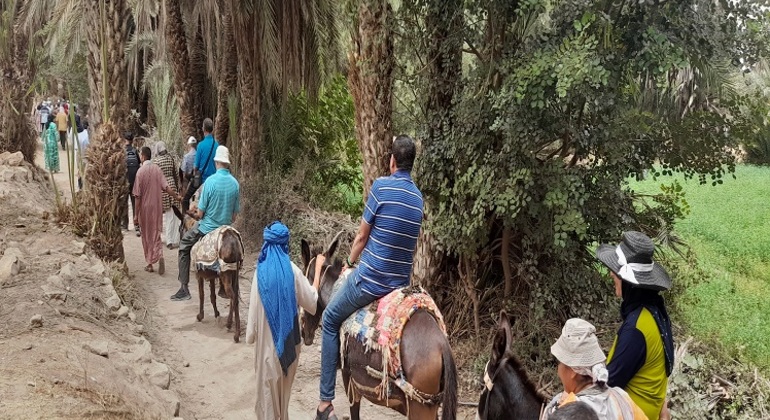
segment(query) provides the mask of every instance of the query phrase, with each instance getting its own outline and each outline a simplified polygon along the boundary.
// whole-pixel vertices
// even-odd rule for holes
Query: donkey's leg
[[[213,279],[209,281],[210,285],[210,300],[213,307],[215,318],[219,318],[220,314],[217,308],[216,299],[215,287],[216,283],[216,279]]]
[[[241,330],[239,307],[239,296],[238,271],[232,271],[227,273],[230,278],[231,288],[230,294],[231,304],[231,312],[234,312],[235,322],[235,327],[234,340],[237,344],[240,338]]]
[[[438,419],[438,404],[428,406],[417,402],[416,401],[407,399],[407,406],[406,410],[407,412],[407,418],[410,420],[434,420]]]
[[[197,319],[200,323],[204,317],[204,279],[200,274],[196,274],[197,282],[198,280],[199,298],[200,303],[199,308],[199,314],[197,315]]]
[[[221,273],[220,280],[225,289],[226,293],[230,296],[230,305],[228,317],[226,326],[228,331],[232,329],[234,309],[233,302],[233,298],[234,294],[232,290],[232,285],[230,281],[230,271]]]

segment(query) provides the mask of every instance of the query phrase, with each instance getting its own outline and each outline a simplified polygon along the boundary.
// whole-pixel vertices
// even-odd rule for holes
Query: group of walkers
[[[74,120],[77,136],[73,139],[72,143],[77,151],[78,166],[81,173],[84,167],[85,154],[90,142],[89,137],[87,119],[81,116],[77,106],[71,107],[74,114],[71,120],[70,115],[70,103],[62,99],[55,104],[49,99],[38,104],[33,115],[34,120],[38,121],[43,145],[46,170],[55,173],[60,172],[59,146],[62,151],[66,151],[70,132],[72,128],[72,119]]]
[[[673,367],[674,347],[670,321],[660,291],[671,288],[671,280],[665,270],[653,261],[654,246],[650,238],[640,232],[625,232],[619,245],[602,245],[597,252],[598,259],[609,268],[617,296],[622,299],[621,312],[623,323],[608,356],[601,349],[593,325],[582,319],[570,319],[550,351],[559,363],[558,374],[564,388],[543,410],[542,419],[556,419],[569,412],[585,409],[592,419],[665,419],[667,380]],[[162,231],[168,248],[179,247],[179,289],[171,298],[174,302],[191,299],[189,287],[191,247],[207,234],[222,226],[234,223],[240,210],[240,185],[230,172],[229,150],[213,138],[213,122],[207,118],[203,123],[204,138],[199,142],[193,136],[186,141],[188,149],[179,168],[162,142],[156,143],[154,153],[149,147],[133,148],[131,135],[126,135],[126,154],[134,224],[141,238],[148,272],[164,272]],[[417,153],[414,141],[409,136],[399,136],[393,139],[390,154],[390,175],[376,180],[371,187],[359,228],[341,273],[342,285],[325,308],[322,320],[321,366],[318,405],[314,415],[317,420],[337,419],[334,408],[336,373],[340,356],[340,330],[344,321],[353,313],[394,290],[409,285],[414,254],[423,219],[423,197],[410,174]],[[289,228],[277,221],[264,229],[263,243],[252,283],[246,340],[255,346],[255,370],[257,377],[256,414],[259,419],[287,419],[292,385],[300,353],[299,306],[313,315],[318,309],[320,270],[324,265],[324,255],[316,255],[314,283],[288,258]],[[168,210],[176,204],[199,221],[181,237],[176,236],[180,222]],[[190,210],[190,197],[202,186],[197,208]]]

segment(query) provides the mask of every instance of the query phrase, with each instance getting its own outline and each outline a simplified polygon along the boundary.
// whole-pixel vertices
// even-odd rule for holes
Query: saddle
[[[196,270],[201,271],[205,270],[212,271],[219,273],[223,271],[234,271],[239,269],[240,262],[227,263],[220,258],[219,250],[221,249],[222,241],[225,232],[232,231],[238,236],[240,246],[243,256],[243,244],[240,233],[235,229],[230,226],[224,225],[212,231],[206,235],[191,248],[191,260]]]
[[[395,290],[389,294],[352,314],[343,324],[341,330],[342,350],[346,351],[349,337],[354,339],[363,345],[367,353],[373,350],[382,354],[382,363],[371,363],[366,367],[367,373],[380,381],[377,390],[382,397],[389,395],[388,383],[392,381],[396,386],[413,399],[420,399],[421,395],[405,378],[402,365],[400,347],[404,327],[412,315],[419,310],[423,310],[432,315],[442,331],[446,336],[446,328],[442,315],[434,301],[421,286],[410,286]],[[335,290],[345,281],[353,281],[349,275],[340,279],[335,286]]]

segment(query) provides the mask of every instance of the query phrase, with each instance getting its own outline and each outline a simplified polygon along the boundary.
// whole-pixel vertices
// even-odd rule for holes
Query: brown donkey
[[[457,371],[448,340],[431,314],[418,310],[410,318],[403,329],[400,352],[405,379],[414,387],[415,391],[408,397],[391,379],[388,384],[389,391],[384,399],[376,389],[382,379],[377,375],[373,375],[372,370],[381,372],[388,367],[382,366],[382,353],[374,349],[368,349],[354,337],[343,337],[342,373],[345,389],[351,404],[351,420],[358,420],[361,398],[365,398],[375,404],[392,408],[411,419],[434,420],[438,418],[439,404],[442,410],[442,419],[452,420],[456,419],[457,403]],[[332,264],[322,266],[319,293],[318,310],[314,316],[303,311],[301,319],[301,329],[305,345],[312,344],[324,310],[332,297],[334,284],[339,278],[343,263],[338,259]],[[310,284],[314,282],[316,257],[311,257],[310,245],[303,239],[301,245],[304,270],[310,277]],[[338,244],[336,238],[324,253],[327,261],[331,261]]]
[[[241,239],[233,230],[226,230],[223,234],[219,251],[218,249],[219,258],[229,266],[235,265],[236,269],[224,269],[219,272],[208,270],[196,270],[200,302],[197,320],[202,321],[204,317],[204,281],[208,280],[210,285],[210,300],[213,307],[215,318],[219,318],[220,314],[217,308],[215,284],[218,278],[226,294],[223,298],[230,297],[230,308],[226,325],[229,332],[235,321],[235,332],[233,338],[235,342],[239,342],[241,331],[239,308],[240,297],[239,292],[239,276],[243,260],[243,255]],[[197,222],[188,214],[183,217],[181,212],[177,207],[172,206],[174,213],[181,221],[180,232],[182,236]]]

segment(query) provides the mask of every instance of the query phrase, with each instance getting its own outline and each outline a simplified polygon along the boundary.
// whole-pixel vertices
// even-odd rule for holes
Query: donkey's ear
[[[498,363],[502,360],[504,356],[510,347],[512,341],[511,324],[506,312],[501,311],[497,330],[494,337],[493,342],[490,363],[491,367],[496,367]]]
[[[328,259],[332,259],[338,247],[340,238],[343,233],[343,231],[339,231],[335,236],[325,253],[325,257]]]
[[[301,241],[301,256],[304,269],[305,268],[307,268],[311,258],[310,247],[307,241],[303,239]]]

